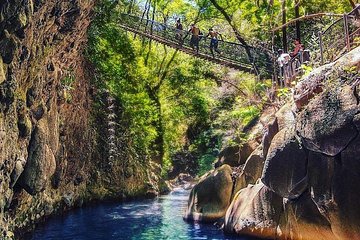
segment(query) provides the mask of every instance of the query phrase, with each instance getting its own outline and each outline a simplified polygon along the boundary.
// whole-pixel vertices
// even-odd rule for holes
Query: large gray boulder
[[[191,191],[189,199],[188,204],[184,217],[185,220],[189,221],[212,222],[216,221],[224,216],[227,209],[230,204],[233,185],[231,174],[232,174],[232,170],[230,166],[226,165],[223,165],[207,175],[202,178],[199,183],[195,185]]]
[[[224,228],[225,232],[234,234],[255,236],[264,238],[275,239],[277,234],[277,229],[282,211],[282,198],[273,192],[262,183],[259,183],[255,185],[249,185],[248,187],[241,190],[236,194],[225,216],[225,224]]]
[[[353,89],[349,86],[343,86],[343,87],[324,92],[311,100],[304,110],[298,116],[299,121],[296,123],[297,130],[302,139],[303,143],[307,149],[317,152],[323,153],[332,156],[339,154],[349,143],[352,140],[356,137],[357,133],[356,127],[352,123],[354,116],[359,110]]]
[[[247,187],[250,184],[255,184],[259,178],[261,178],[262,173],[265,160],[263,156],[263,153],[262,146],[259,146],[249,157],[246,162],[239,176],[236,180],[234,188],[234,193],[236,193],[243,188]]]
[[[264,184],[273,191],[285,198],[293,199],[298,197],[307,189],[307,156],[306,152],[302,147],[293,129],[284,129],[277,133],[271,143],[265,163],[261,179]]]
[[[277,239],[301,239],[308,240],[312,239],[321,240],[327,240],[336,239],[332,231],[331,226],[327,218],[322,215],[319,211],[316,205],[312,200],[310,196],[310,192],[308,191],[303,194],[296,200],[288,200],[283,202],[284,211],[281,217],[277,233]]]
[[[217,162],[215,163],[215,167],[217,167],[226,164],[232,167],[235,167],[240,165],[241,163],[241,150],[239,145],[235,145],[237,146],[231,146],[227,147],[220,152],[218,158]]]
[[[329,209],[329,216],[334,234],[338,236],[342,239],[360,239],[360,209],[357,204],[360,198],[360,135],[341,153],[341,156],[337,156],[334,167],[333,183],[331,188],[332,194],[332,204],[329,205],[334,207]],[[326,201],[325,206],[326,208]]]

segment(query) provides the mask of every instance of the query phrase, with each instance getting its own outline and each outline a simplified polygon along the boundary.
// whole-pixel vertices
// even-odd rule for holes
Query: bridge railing
[[[205,36],[207,31],[200,36],[199,47],[199,53],[211,56],[215,58],[234,63],[250,69],[259,75],[268,76],[272,74],[272,59],[266,52],[251,46],[245,46],[241,44],[222,40],[219,39],[218,44],[218,49],[221,53],[220,55],[214,51],[214,56],[211,51],[210,46],[211,38]],[[191,33],[185,30],[179,30],[172,26],[148,19],[133,15],[125,14],[121,14],[120,19],[120,23],[131,29],[135,29],[140,32],[146,33],[153,36],[161,39],[185,49],[192,50],[190,43]],[[250,53],[250,58],[248,53]]]
[[[339,19],[333,23],[323,31],[319,32],[320,61],[322,65],[336,60],[344,54],[354,48],[360,45],[359,36],[360,38],[360,5],[348,14],[344,14],[342,18]]]

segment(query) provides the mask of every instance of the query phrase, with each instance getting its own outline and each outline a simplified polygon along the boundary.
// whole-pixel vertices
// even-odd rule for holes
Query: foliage
[[[232,144],[240,144],[247,139],[245,129],[258,118],[269,100],[266,94],[271,85],[271,81],[267,80],[258,81],[254,75],[241,72],[235,75],[228,69],[217,66],[181,53],[177,50],[169,48],[127,32],[118,27],[117,20],[121,12],[151,16],[154,9],[154,19],[172,25],[180,17],[185,29],[195,21],[202,30],[214,27],[228,40],[235,41],[238,37],[236,32],[251,44],[262,42],[262,47],[270,49],[272,37],[271,29],[282,24],[281,1],[218,0],[214,1],[200,0],[153,0],[145,7],[145,1],[123,0],[119,1],[101,0],[95,11],[96,16],[89,33],[87,55],[96,70],[94,81],[99,93],[108,92],[115,97],[120,106],[118,123],[121,127],[127,147],[133,149],[131,159],[139,158],[160,159],[164,175],[171,168],[173,156],[182,151],[189,151],[198,159],[197,166],[200,175],[209,169],[216,156],[213,151]],[[330,0],[326,2],[313,0],[309,1],[300,1],[300,15],[327,11],[342,13],[351,9],[347,1]],[[286,5],[287,20],[295,18],[294,1],[287,0]],[[289,96],[290,90],[286,88],[277,90],[278,98],[285,99]],[[274,37],[274,45],[282,43],[279,31]],[[230,20],[215,6],[214,2],[223,8]],[[309,35],[308,42],[316,42],[316,35]],[[71,86],[71,79],[66,79],[64,84]],[[303,67],[304,72],[309,72],[311,68]],[[96,103],[99,109],[104,107],[100,103]],[[223,79],[227,80],[232,84],[224,84]],[[332,20],[326,20],[324,25]],[[304,24],[304,28],[309,26]]]

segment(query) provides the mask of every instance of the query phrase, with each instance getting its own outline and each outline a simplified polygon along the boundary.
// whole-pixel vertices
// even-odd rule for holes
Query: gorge
[[[353,1],[329,1],[327,5],[317,0],[308,3],[295,1],[196,1],[128,0],[116,1],[68,0],[0,0],[0,239],[46,239],[46,228],[36,228],[37,224],[49,220],[58,230],[54,234],[65,231],[69,239],[158,239],[248,239],[252,237],[270,239],[360,239],[360,210],[356,207],[359,193],[360,161],[357,148],[360,128],[359,83],[360,56],[358,11]],[[296,17],[291,11],[301,5],[300,14],[327,12],[353,12],[337,21],[336,14],[316,20],[302,21],[302,40],[312,52],[312,62],[296,69],[300,74],[293,77],[289,86],[277,75],[275,47],[282,47],[284,32],[273,31],[275,26],[281,26],[283,13],[290,21]],[[103,209],[118,217],[127,216],[124,222],[112,222],[111,231],[105,228],[91,234],[71,230],[72,219],[104,218]],[[143,17],[145,33],[141,34],[120,26],[124,15]],[[195,22],[203,32],[199,53],[192,49],[187,27]],[[218,46],[222,53],[213,53],[205,29],[214,28],[223,35]],[[334,26],[324,33],[321,65],[318,55],[316,31]],[[179,32],[174,27],[177,19],[182,19],[184,43],[173,41]],[[348,21],[346,45],[338,33],[342,21]],[[142,218],[129,222],[138,206],[144,217],[152,214],[155,219]],[[125,223],[143,226],[146,233],[132,232]],[[326,51],[329,43],[341,39],[335,51]],[[51,216],[65,214],[65,223]],[[296,30],[289,22],[287,34]],[[90,221],[78,229],[91,228]],[[330,56],[337,54],[337,58],[327,61]],[[56,240],[60,235],[47,236]],[[333,30],[335,35],[325,35]],[[282,9],[282,3],[289,11]]]

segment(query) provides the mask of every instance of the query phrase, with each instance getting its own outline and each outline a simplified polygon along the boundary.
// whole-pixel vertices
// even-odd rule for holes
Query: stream
[[[49,218],[46,223],[37,227],[31,235],[26,237],[27,240],[106,240],[114,239],[133,240],[171,240],[194,239],[198,240],[203,239],[231,239],[248,240],[251,238],[241,237],[234,237],[224,236],[223,232],[212,225],[188,223],[182,220],[182,216],[188,200],[189,191],[179,188],[169,194],[155,199],[142,200],[125,203],[99,204],[99,205],[77,209],[62,216],[57,216]]]

